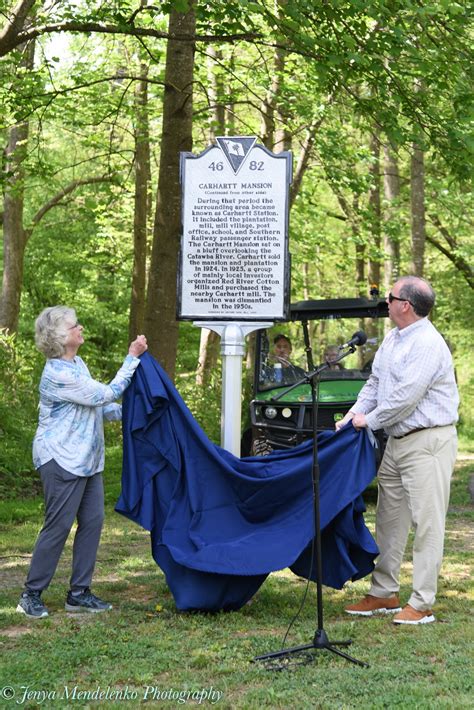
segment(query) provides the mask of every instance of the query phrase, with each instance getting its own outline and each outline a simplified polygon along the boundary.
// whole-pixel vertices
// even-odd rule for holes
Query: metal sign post
[[[217,333],[221,338],[221,352],[223,360],[222,374],[223,380],[222,386],[221,429],[221,446],[236,456],[240,456],[241,420],[242,362],[245,350],[245,337],[253,331],[273,326],[273,322],[256,322],[252,323],[234,322],[218,322],[214,321],[206,322],[193,322],[196,327],[204,327]]]
[[[288,151],[274,155],[251,136],[216,137],[217,145],[210,146],[202,154],[181,153],[180,171],[183,189],[182,212],[183,229],[178,279],[178,320],[193,320],[195,325],[213,330],[221,336],[221,352],[223,357],[222,446],[238,456],[240,451],[241,375],[245,336],[252,331],[272,325],[274,321],[286,321],[289,315],[290,265],[288,241],[289,186],[291,182],[292,157]]]

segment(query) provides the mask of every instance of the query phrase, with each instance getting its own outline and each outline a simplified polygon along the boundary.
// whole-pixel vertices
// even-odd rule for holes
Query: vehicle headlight
[[[286,407],[284,408],[283,408],[281,413],[283,417],[287,419],[291,417],[292,413],[292,411],[290,408]]]
[[[269,419],[274,419],[277,415],[277,410],[274,406],[270,406],[265,408],[264,412],[265,416]]]

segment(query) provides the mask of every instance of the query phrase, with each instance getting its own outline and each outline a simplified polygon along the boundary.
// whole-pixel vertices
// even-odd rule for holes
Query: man
[[[270,356],[269,361],[277,365],[281,364],[280,372],[281,374],[281,382],[285,384],[291,384],[305,375],[305,371],[301,368],[293,364],[290,359],[292,351],[292,345],[290,339],[285,335],[281,333],[275,336],[273,342],[273,351]],[[273,373],[273,366],[269,372]]]
[[[385,338],[375,357],[371,376],[361,391],[356,403],[341,421],[336,424],[337,431],[351,420],[355,428],[384,429],[389,438],[378,474],[379,494],[376,521],[376,537],[380,552],[373,574],[370,592],[361,601],[346,608],[347,613],[368,616],[377,613],[397,612],[393,619],[395,624],[424,624],[436,620],[432,612],[443,551],[445,519],[449,498],[450,481],[456,457],[457,439],[455,426],[459,401],[451,355],[443,338],[427,318],[435,300],[434,291],[424,279],[410,276],[397,280],[387,299],[390,317],[396,326]],[[400,568],[411,522],[415,531],[413,550],[413,590],[408,603],[401,611],[398,595]]]
[[[284,367],[291,367],[290,357],[292,350],[292,345],[290,339],[284,334],[280,333],[275,336],[273,342],[273,358],[276,362],[280,362]]]

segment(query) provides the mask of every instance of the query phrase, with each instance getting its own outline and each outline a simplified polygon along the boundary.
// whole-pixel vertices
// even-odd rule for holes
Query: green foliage
[[[256,32],[259,36],[251,42],[218,43],[220,57],[213,68],[223,84],[216,101],[224,108],[236,134],[263,134],[261,108],[273,100],[275,127],[289,132],[296,165],[307,132],[315,134],[305,177],[291,213],[292,299],[355,296],[360,288],[354,278],[355,247],[365,249],[365,257],[384,263],[384,246],[374,244],[375,221],[367,202],[371,186],[369,140],[374,129],[380,136],[382,152],[388,136],[394,142],[401,175],[401,193],[382,229],[401,245],[401,272],[408,272],[411,255],[409,174],[410,144],[415,137],[426,153],[427,232],[467,263],[472,262],[471,199],[465,183],[470,164],[467,148],[471,96],[468,71],[470,9],[466,3],[437,0],[427,6],[413,0],[315,3],[309,0],[258,0],[250,3],[195,2],[198,33],[222,35],[239,32]],[[27,72],[20,67],[21,50],[10,53],[0,62],[0,131],[3,137],[15,120],[30,119],[30,136],[25,163],[25,227],[30,229],[35,214],[73,180],[102,176],[105,182],[82,186],[50,210],[34,228],[26,249],[20,324],[14,347],[18,372],[0,369],[1,417],[2,441],[1,466],[7,471],[29,470],[31,438],[36,424],[35,400],[42,359],[33,350],[31,333],[35,316],[46,306],[61,302],[75,307],[85,327],[86,342],[82,353],[96,379],[111,379],[126,350],[132,256],[135,89],[140,60],[149,63],[148,84],[152,161],[152,184],[155,189],[159,163],[165,40],[111,36],[75,33],[59,49],[53,36],[37,38],[35,70]],[[462,431],[473,432],[473,374],[469,358],[472,345],[467,314],[472,311],[472,293],[460,271],[429,242],[426,251],[426,274],[439,294],[434,320],[452,344],[462,396]],[[219,367],[212,374],[210,383],[204,390],[195,384],[200,330],[181,323],[177,363],[177,385],[198,421],[213,440],[219,441],[220,393]],[[136,7],[133,2],[85,2],[38,5],[35,22],[43,25],[70,20],[112,23],[124,30]],[[196,79],[194,86],[194,148],[197,153],[209,144],[209,124],[215,101],[210,95],[209,45],[198,41]],[[169,2],[141,9],[134,19],[134,26],[166,30],[169,10],[185,11],[185,4]],[[434,213],[456,243],[448,243],[429,217]],[[27,423],[16,433],[10,399]],[[284,67],[275,68],[275,43],[284,54]],[[14,4],[0,0],[0,9],[6,16]]]
[[[33,382],[38,379],[43,364],[42,359],[29,343],[13,335],[0,331],[0,497],[8,499],[13,495],[36,495],[38,490],[36,474],[32,473],[31,446],[37,422],[37,387],[33,387]]]
[[[195,372],[181,373],[177,373],[176,384],[177,388],[193,415],[209,439],[215,443],[220,444],[221,389],[221,369],[220,366],[211,373],[210,381],[204,387],[196,385],[195,380]]]

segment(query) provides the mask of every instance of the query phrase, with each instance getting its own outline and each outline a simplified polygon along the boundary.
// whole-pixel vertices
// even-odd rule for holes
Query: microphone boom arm
[[[311,372],[306,374],[294,383],[269,400],[273,402],[279,400],[286,394],[294,389],[303,383],[310,384],[312,379],[318,376],[322,372],[330,368],[330,366],[341,361],[342,359],[355,352],[356,348],[354,344],[348,346],[330,363],[327,361],[321,364]]]

